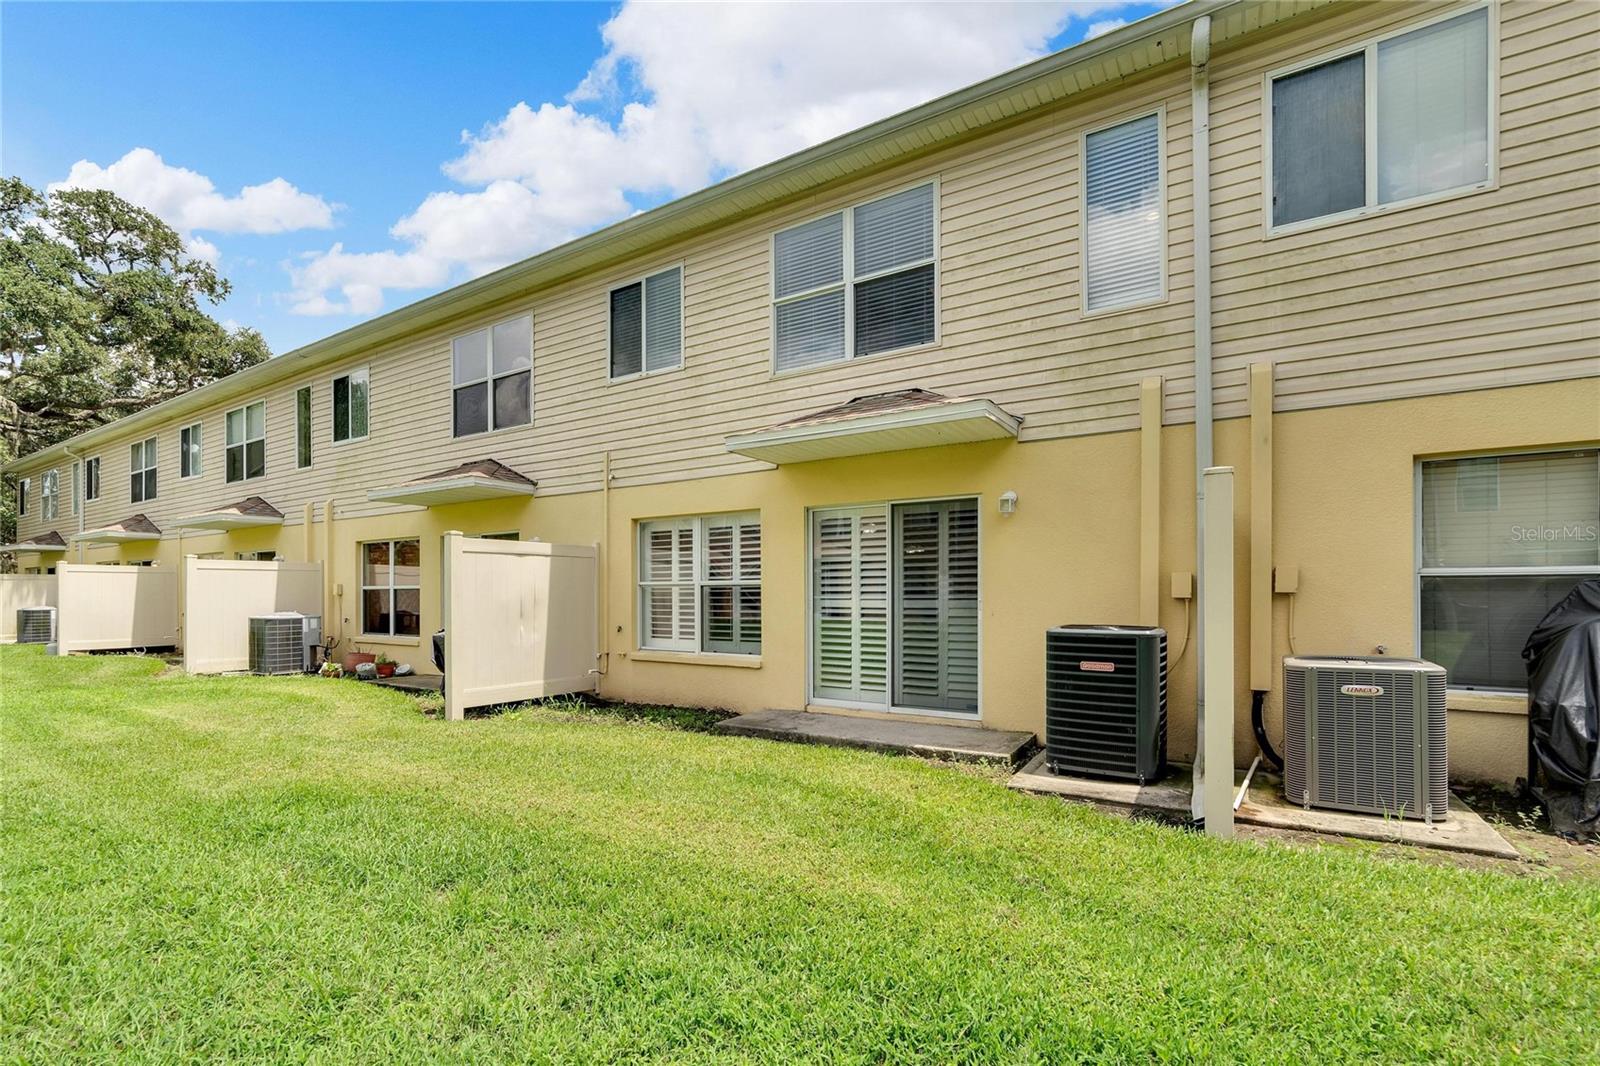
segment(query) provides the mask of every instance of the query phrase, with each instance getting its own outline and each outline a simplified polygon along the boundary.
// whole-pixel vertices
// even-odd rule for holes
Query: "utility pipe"
[[[1205,818],[1204,803],[1205,640],[1207,631],[1204,576],[1205,540],[1205,471],[1213,465],[1212,360],[1211,339],[1211,252],[1209,98],[1209,64],[1211,45],[1211,17],[1201,15],[1192,25],[1190,53],[1191,67],[1191,124],[1194,340],[1195,356],[1195,519],[1196,547],[1195,616],[1198,621],[1194,638],[1196,650],[1196,746],[1191,811],[1195,819]]]

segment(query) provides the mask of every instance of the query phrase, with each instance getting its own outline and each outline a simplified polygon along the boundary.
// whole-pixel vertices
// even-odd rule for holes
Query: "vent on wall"
[[[1446,672],[1443,668],[1420,659],[1293,657],[1284,660],[1285,798],[1298,804],[1433,821],[1447,818]]]
[[[52,606],[18,608],[16,619],[17,643],[53,643],[56,639],[57,608]]]
[[[1046,632],[1046,760],[1055,773],[1134,779],[1142,784],[1159,778],[1166,770],[1166,633],[1161,628],[1097,625],[1057,627]]]

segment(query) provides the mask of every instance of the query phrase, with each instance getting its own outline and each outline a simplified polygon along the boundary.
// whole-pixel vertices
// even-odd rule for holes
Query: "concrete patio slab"
[[[414,674],[405,676],[377,679],[368,683],[410,692],[443,692],[443,675],[426,675]]]
[[[866,749],[889,753],[1015,766],[1034,747],[1034,736],[1031,732],[994,730],[977,727],[933,724],[801,711],[767,710],[745,714],[715,724],[715,732],[775,740]]]
[[[1505,859],[1520,859],[1520,853],[1459,797],[1451,794],[1449,819],[1434,824],[1337,811],[1304,808],[1290,803],[1282,796],[1280,777],[1258,771],[1244,800],[1235,814],[1238,823],[1384,842],[1394,842]],[[1020,791],[1059,796],[1070,800],[1186,819],[1190,811],[1191,778],[1188,766],[1175,766],[1164,781],[1149,785],[1056,775],[1046,768],[1044,752],[1039,752],[1007,784]],[[1243,771],[1235,773],[1235,788],[1243,781]]]

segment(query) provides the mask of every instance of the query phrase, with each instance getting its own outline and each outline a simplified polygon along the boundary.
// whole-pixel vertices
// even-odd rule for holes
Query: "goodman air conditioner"
[[[1446,737],[1446,669],[1421,659],[1301,656],[1284,659],[1285,793],[1290,803],[1430,821],[1447,818],[1448,784]]]
[[[1166,770],[1166,634],[1162,628],[1109,625],[1060,626],[1046,631],[1045,744],[1047,765],[1053,773],[1130,779],[1142,784],[1159,779]]]
[[[42,643],[47,644],[56,642],[57,608],[53,606],[18,608],[16,616],[17,643]]]

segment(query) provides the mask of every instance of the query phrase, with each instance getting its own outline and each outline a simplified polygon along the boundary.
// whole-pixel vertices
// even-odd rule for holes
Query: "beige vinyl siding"
[[[224,484],[222,412],[258,396],[223,400],[204,412],[205,474],[178,480],[177,429],[198,419],[187,413],[158,431],[162,488],[155,504],[128,503],[128,444],[148,431],[83,449],[102,458],[102,495],[84,514],[89,529],[141,509],[170,534],[178,517],[260,494],[298,524],[304,502],[336,498],[344,516],[397,510],[366,503],[366,491],[472,459],[494,457],[538,481],[540,496],[597,489],[606,450],[618,486],[757,470],[763,465],[726,453],[722,438],[868,393],[912,386],[990,399],[1024,418],[1022,441],[1131,429],[1137,424],[1138,382],[1151,373],[1165,377],[1165,421],[1193,419],[1192,244],[1189,71],[1186,60],[1041,112],[999,131],[880,171],[584,276],[489,307],[441,328],[355,354],[267,389],[267,476]],[[1600,7],[1512,0],[1492,8],[1499,19],[1499,184],[1489,190],[1277,236],[1264,235],[1262,98],[1266,74],[1448,10],[1453,6],[1345,5],[1303,17],[1213,56],[1212,130],[1215,347],[1219,417],[1244,416],[1247,364],[1276,361],[1278,409],[1290,410],[1600,374],[1594,294],[1599,283],[1600,107],[1593,91],[1600,65]],[[932,177],[938,182],[940,342],[928,347],[773,375],[769,243],[775,230]],[[1164,108],[1168,299],[1160,304],[1084,317],[1080,312],[1080,136],[1087,127]],[[522,312],[534,315],[533,425],[456,440],[451,437],[450,337]],[[609,287],[681,262],[685,349],[682,369],[610,383],[606,346]],[[371,367],[370,434],[364,441],[331,442],[331,378],[358,366]],[[294,391],[313,384],[313,467],[295,469]],[[38,471],[30,469],[35,495],[20,534],[39,533]],[[74,522],[65,504],[53,527],[69,534]]]

